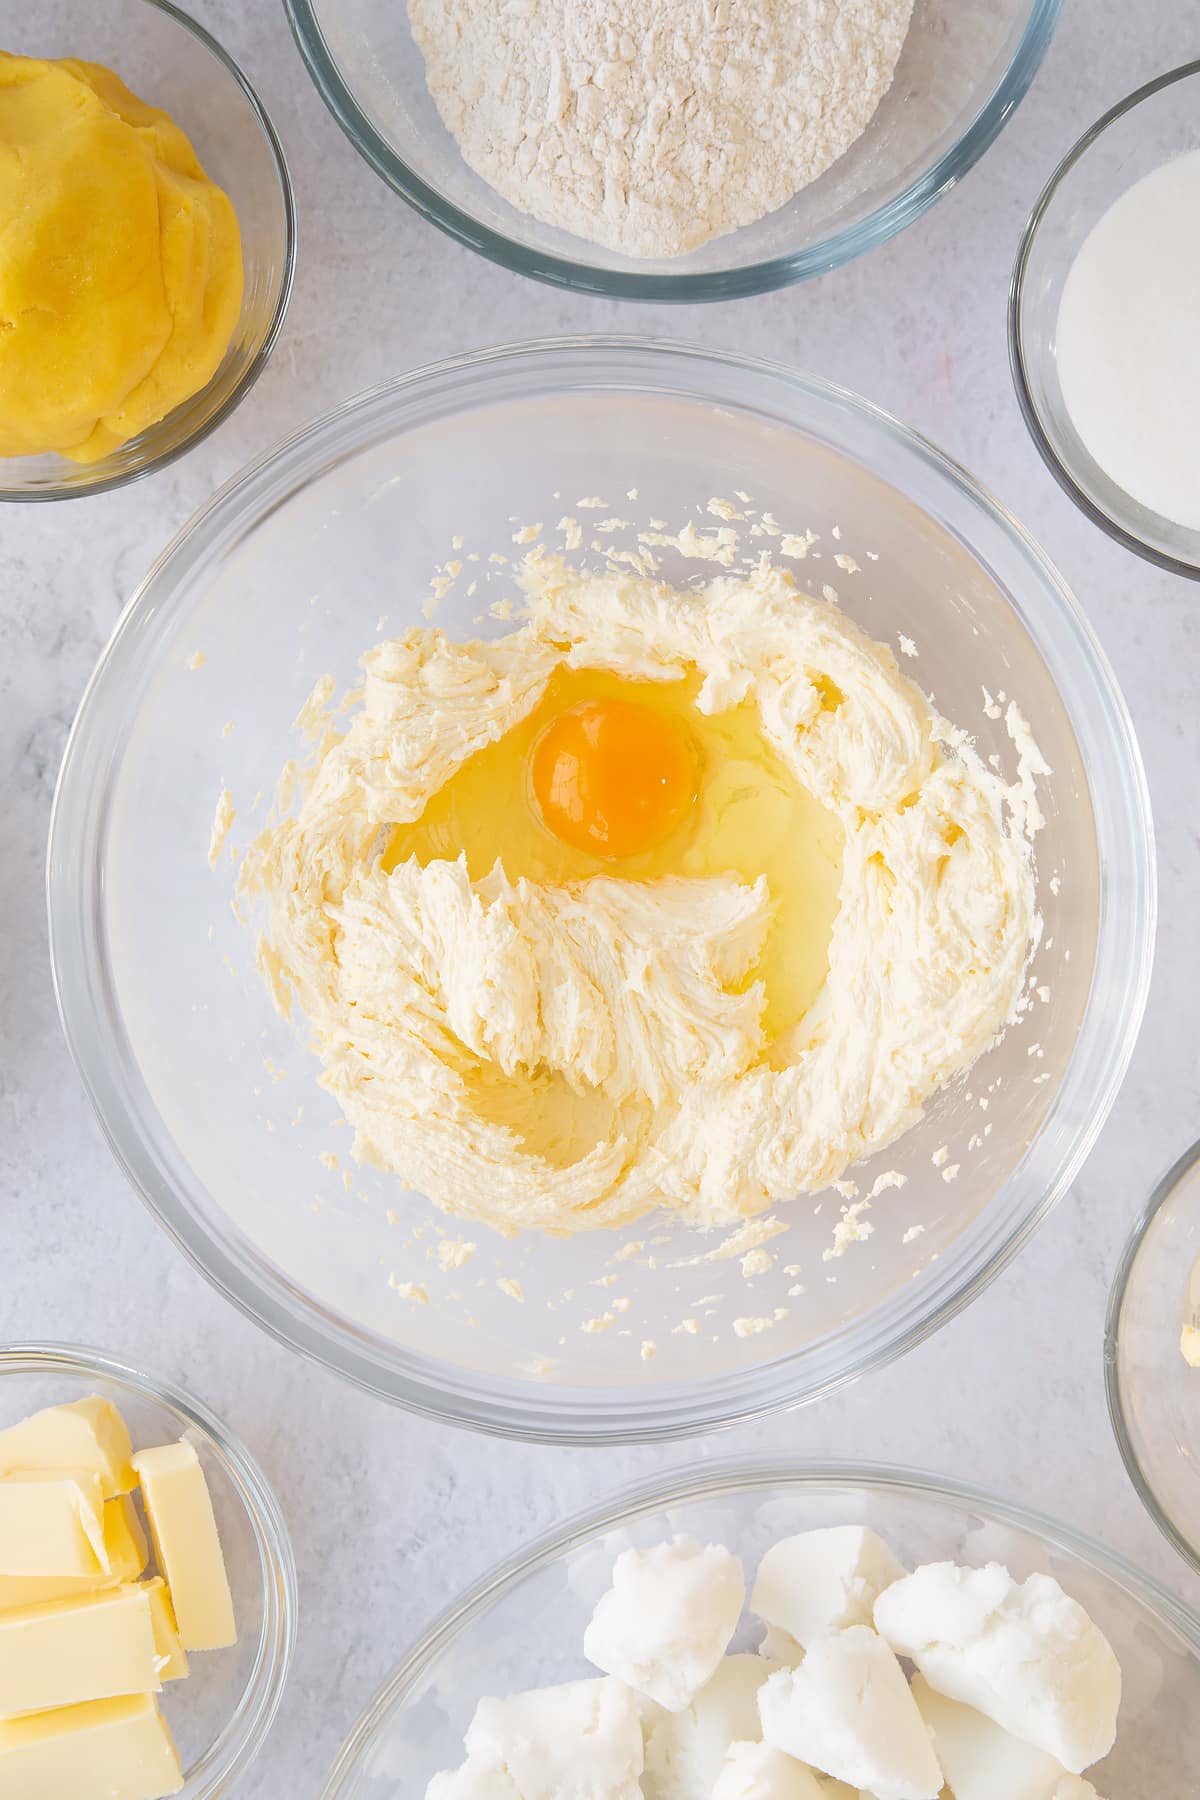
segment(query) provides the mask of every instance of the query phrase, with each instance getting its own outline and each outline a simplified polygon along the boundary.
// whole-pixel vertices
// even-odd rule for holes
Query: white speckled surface
[[[1025,435],[1008,382],[1003,309],[1015,238],[1043,180],[1080,130],[1134,84],[1194,54],[1194,35],[1177,0],[1069,0],[1059,38],[1029,100],[980,167],[912,230],[878,253],[818,283],[735,305],[670,311],[586,301],[523,282],[453,246],[385,190],[345,142],[307,81],[276,0],[198,0],[197,12],[243,61],[279,126],[295,175],[302,230],[298,284],[280,347],[250,401],[205,445],[165,473],[111,497],[0,513],[0,762],[5,778],[0,900],[0,1339],[65,1337],[102,1346],[182,1380],[242,1432],[277,1485],[290,1521],[301,1573],[303,1620],[293,1681],[268,1749],[239,1794],[310,1795],[359,1709],[432,1615],[490,1562],[576,1507],[664,1463],[767,1449],[902,1460],[983,1483],[1067,1516],[1138,1559],[1195,1601],[1200,1591],[1140,1511],[1109,1435],[1100,1374],[1105,1291],[1121,1240],[1155,1179],[1197,1132],[1196,895],[1200,890],[1195,673],[1200,657],[1200,591],[1120,553],[1082,519],[1045,473]],[[1159,830],[1162,906],[1157,975],[1135,1066],[1101,1142],[1073,1193],[1013,1268],[970,1311],[909,1359],[818,1408],[698,1444],[693,1451],[569,1452],[496,1445],[392,1413],[277,1347],[211,1292],[174,1251],[113,1166],[67,1058],[53,1007],[43,911],[42,860],[55,771],[75,704],[119,608],[150,560],[208,493],[246,460],[356,388],[451,351],[528,335],[611,328],[664,333],[796,361],[860,390],[928,433],[981,477],[1041,540],[1083,600],[1126,688],[1148,765]],[[0,42],[21,9],[2,0]]]

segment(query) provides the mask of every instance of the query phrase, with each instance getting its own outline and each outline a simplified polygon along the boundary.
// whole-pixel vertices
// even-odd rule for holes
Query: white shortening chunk
[[[982,1713],[1016,1737],[1044,1751],[1075,1775],[1108,1754],[1114,1742],[1121,1689],[1120,1668],[1112,1648],[1081,1606],[1050,1576],[1036,1573],[1020,1584],[998,1563],[977,1569],[945,1563],[925,1565],[884,1592],[875,1603],[876,1627],[898,1653],[911,1657],[931,1688]]]
[[[910,1688],[932,1737],[945,1779],[956,1800],[1059,1800],[1083,1800],[1095,1792],[1088,1783],[1065,1771],[1058,1760],[1035,1746],[1019,1740],[979,1712],[935,1692],[920,1674],[915,1677]]]
[[[776,1667],[757,1655],[738,1654],[724,1657],[711,1678],[684,1710],[674,1713],[657,1710],[646,1731],[645,1767],[641,1784],[647,1800],[694,1800],[694,1796],[709,1796],[730,1746],[736,1740],[755,1740],[761,1735],[757,1699],[759,1689]]]
[[[751,1598],[751,1609],[769,1625],[805,1648],[829,1633],[856,1625],[871,1625],[874,1603],[880,1592],[903,1577],[905,1570],[882,1539],[865,1526],[847,1526],[810,1531],[781,1540],[769,1549],[760,1563]],[[798,1660],[793,1655],[780,1660]]]
[[[814,1642],[799,1668],[783,1670],[770,1677],[758,1695],[764,1738],[797,1759],[854,1787],[865,1788],[882,1800],[935,1800],[944,1783],[934,1748],[899,1663],[887,1644],[870,1627],[854,1626]]]
[[[643,1765],[642,1717],[635,1697],[620,1681],[599,1678],[533,1690],[504,1699],[482,1698],[464,1740],[469,1764],[506,1774],[520,1800],[643,1800],[639,1780]]]
[[[736,1629],[744,1600],[744,1579],[740,1561],[721,1545],[702,1546],[691,1537],[681,1536],[647,1551],[627,1550],[615,1560],[612,1588],[600,1599],[584,1637],[584,1653],[593,1664],[674,1713],[685,1709],[714,1673]]]
[[[804,1652],[803,1646],[786,1631],[774,1626],[768,1626],[757,1649],[757,1653],[760,1657],[777,1664],[796,1666],[803,1660]]]
[[[469,1759],[457,1769],[436,1774],[426,1788],[425,1800],[522,1800],[519,1791],[504,1770]]]
[[[825,1800],[824,1791],[812,1771],[774,1746],[763,1743],[738,1742],[731,1745],[725,1761],[711,1790],[711,1800]]]

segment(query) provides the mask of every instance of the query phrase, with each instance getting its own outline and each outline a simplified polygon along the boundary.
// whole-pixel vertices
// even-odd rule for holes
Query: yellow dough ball
[[[0,52],[0,457],[57,451],[80,462],[93,461],[144,430],[205,386],[220,365],[241,314],[243,271],[239,226],[230,198],[205,175],[186,136],[167,114],[138,100],[107,68],[73,59],[51,62]]]

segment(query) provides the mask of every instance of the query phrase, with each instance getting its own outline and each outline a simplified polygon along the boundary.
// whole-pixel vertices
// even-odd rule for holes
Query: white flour
[[[414,36],[425,57],[430,93],[469,165],[510,202],[541,220],[633,257],[670,257],[688,252],[779,207],[831,165],[862,134],[891,83],[908,28],[913,0],[407,0]]]

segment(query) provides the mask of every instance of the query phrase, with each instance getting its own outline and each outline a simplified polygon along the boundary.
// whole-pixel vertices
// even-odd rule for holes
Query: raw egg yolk
[[[569,846],[606,858],[630,857],[654,849],[675,833],[696,798],[698,769],[686,734],[674,720],[648,706],[622,699],[587,701],[561,713],[548,726],[533,749],[532,787],[545,826]]]

